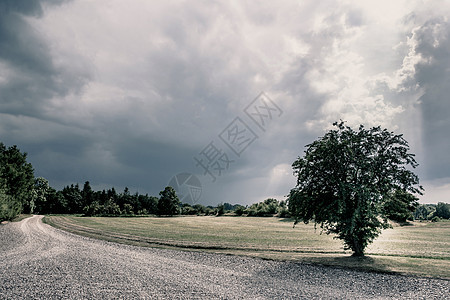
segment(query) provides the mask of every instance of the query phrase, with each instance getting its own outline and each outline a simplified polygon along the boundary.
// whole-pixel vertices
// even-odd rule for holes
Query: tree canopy
[[[164,190],[159,193],[160,197],[157,207],[158,207],[158,214],[161,215],[165,215],[170,216],[174,215],[179,214],[180,201],[175,191],[171,186],[167,186]]]
[[[354,130],[341,121],[333,124],[336,128],[329,131],[322,137],[307,146],[303,157],[299,157],[293,164],[294,174],[297,178],[297,184],[289,193],[289,209],[291,214],[295,219],[295,224],[301,221],[307,223],[313,220],[327,233],[336,234],[338,238],[343,240],[346,249],[351,249],[355,256],[362,256],[366,247],[380,234],[381,229],[389,228],[388,217],[411,209],[417,205],[417,199],[413,194],[421,194],[422,187],[418,186],[419,177],[410,170],[418,166],[413,154],[409,153],[410,148],[407,142],[403,137],[380,127],[374,127],[368,130],[361,125],[358,130]]]
[[[11,219],[22,212],[33,213],[35,205],[33,194],[35,181],[33,168],[31,164],[27,162],[27,154],[20,152],[19,148],[15,145],[7,148],[3,143],[0,142],[0,221]]]

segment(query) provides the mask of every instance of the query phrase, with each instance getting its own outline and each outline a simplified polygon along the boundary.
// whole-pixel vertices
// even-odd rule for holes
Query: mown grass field
[[[384,231],[367,250],[366,258],[353,258],[350,251],[344,251],[342,241],[334,239],[331,235],[321,234],[320,229],[315,230],[313,224],[298,224],[293,229],[293,221],[289,219],[271,218],[195,216],[166,218],[152,217],[119,218],[64,216],[46,216],[44,222],[54,226],[75,233],[96,238],[129,244],[154,247],[164,247],[251,256],[270,259],[295,261],[361,269],[372,271],[389,272],[396,272],[413,275],[438,277],[450,279],[450,222],[424,223],[416,223],[412,226],[398,226]]]

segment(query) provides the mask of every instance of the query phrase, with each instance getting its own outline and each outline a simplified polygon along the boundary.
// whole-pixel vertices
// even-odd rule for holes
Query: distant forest
[[[114,187],[107,190],[95,191],[91,188],[89,181],[85,182],[82,188],[77,184],[66,186],[59,191],[49,186],[49,182],[44,178],[34,176],[34,170],[31,164],[26,161],[27,154],[21,152],[17,146],[7,147],[0,141],[0,222],[6,220],[12,220],[19,214],[78,214],[86,216],[126,216],[149,215],[163,215],[168,216],[181,214],[186,215],[214,215],[218,216],[227,214],[251,216],[271,216],[286,217],[290,216],[288,201],[279,201],[272,198],[247,206],[236,204],[222,203],[215,207],[196,204],[181,203],[172,187],[167,187],[159,193],[159,197],[146,194],[131,193],[127,187],[121,192],[117,192]],[[414,211],[402,207],[402,203],[393,199],[390,205],[397,205],[397,213],[389,217],[395,221],[418,220],[428,220],[437,221],[441,219],[450,219],[450,205],[445,203],[418,205]]]

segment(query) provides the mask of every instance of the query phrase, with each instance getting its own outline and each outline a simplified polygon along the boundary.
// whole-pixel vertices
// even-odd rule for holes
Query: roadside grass
[[[367,256],[363,258],[352,257],[350,251],[345,251],[340,240],[333,239],[332,235],[321,234],[320,227],[315,230],[313,224],[297,224],[294,228],[292,219],[249,217],[231,217],[193,216],[164,218],[158,217],[140,217],[136,218],[59,216],[46,216],[43,221],[56,227],[81,235],[117,242],[134,245],[157,247],[251,256],[259,258],[310,263],[380,272],[389,272],[450,279],[450,222],[424,223],[415,222],[412,226],[396,226],[392,229],[385,230],[367,249]]]

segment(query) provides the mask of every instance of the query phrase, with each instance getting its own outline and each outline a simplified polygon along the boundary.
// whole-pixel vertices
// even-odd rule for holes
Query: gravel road
[[[349,270],[284,262],[278,262],[235,256],[136,247],[100,241],[78,236],[58,230],[42,223],[42,216],[35,216],[16,223],[0,224],[0,299],[207,299],[445,299],[450,293],[450,281],[353,271]]]

